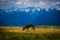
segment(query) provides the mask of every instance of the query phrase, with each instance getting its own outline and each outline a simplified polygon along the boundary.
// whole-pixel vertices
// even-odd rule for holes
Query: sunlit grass
[[[35,30],[34,32],[32,28],[29,29],[29,32],[27,29],[23,31],[23,26],[10,26],[12,27],[8,26],[1,26],[0,28],[1,30],[1,28],[5,30],[3,31],[10,32],[22,32],[27,33],[25,32],[30,33],[60,33],[60,27],[58,26],[35,26]]]
[[[30,27],[29,31],[25,30],[24,31],[22,30],[24,26],[0,26],[0,40],[60,40],[60,27],[58,26],[36,26],[35,29],[37,30],[33,31]]]

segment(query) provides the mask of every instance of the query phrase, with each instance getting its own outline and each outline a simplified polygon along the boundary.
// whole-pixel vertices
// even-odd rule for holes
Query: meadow
[[[0,26],[0,40],[60,40],[60,26],[37,26],[36,25],[35,30],[34,32],[31,27],[29,30],[29,32],[27,29],[23,31],[22,29],[24,28],[21,26]]]

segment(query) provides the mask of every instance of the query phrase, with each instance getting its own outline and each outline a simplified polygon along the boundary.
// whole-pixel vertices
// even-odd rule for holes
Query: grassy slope
[[[55,33],[55,32],[51,33],[39,33],[41,30],[42,27],[43,31],[47,31],[45,30],[50,29],[49,31],[53,28],[55,28],[55,30],[57,31],[56,29],[59,28],[58,29],[60,29],[59,27],[56,28],[56,27],[50,26],[52,27],[43,27],[45,26],[41,27],[43,26],[37,27],[35,28],[39,29],[38,33],[34,33],[30,31],[29,32],[25,31],[26,32],[20,32],[20,29],[22,29],[22,27],[17,27],[13,26],[15,27],[0,27],[0,40],[60,40],[60,30],[59,30],[57,30],[59,31]],[[16,31],[17,30],[19,32],[14,32],[12,31],[15,30]],[[11,32],[7,30],[11,30],[12,32]],[[6,30],[6,31],[5,32],[5,30]],[[35,32],[36,32],[36,31],[35,30]]]

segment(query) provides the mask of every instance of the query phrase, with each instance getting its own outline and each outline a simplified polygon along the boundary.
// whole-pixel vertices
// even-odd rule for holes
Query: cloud
[[[56,4],[60,4],[60,2],[56,2]]]
[[[19,2],[16,2],[16,5],[21,5],[21,4],[20,0]]]
[[[5,9],[13,6],[14,7],[19,7],[17,8],[22,7],[34,7],[32,6],[37,7],[46,8],[44,9],[49,8],[50,8],[50,7],[58,9],[59,8],[60,10],[60,7],[58,6],[60,3],[60,1],[58,0],[0,0],[0,8],[1,8]],[[57,2],[56,3],[56,1],[57,1]],[[40,10],[40,9],[39,8],[39,10]]]
[[[37,6],[43,7],[47,5],[45,2],[39,2],[38,1]]]
[[[6,0],[0,0],[0,2],[4,2]]]
[[[60,2],[56,2],[52,4],[52,7],[58,10],[60,10]]]
[[[23,5],[27,7],[31,6],[31,4],[30,0],[25,0],[23,4]]]
[[[43,2],[39,2],[38,4],[44,6],[47,4]]]

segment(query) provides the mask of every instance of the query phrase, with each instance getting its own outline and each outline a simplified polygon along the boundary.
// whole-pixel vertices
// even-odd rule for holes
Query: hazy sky
[[[13,6],[14,7],[23,7],[23,6],[27,7],[31,6],[40,7],[48,7],[53,6],[51,7],[59,5],[58,6],[60,9],[60,0],[0,0],[0,8],[5,9]]]

